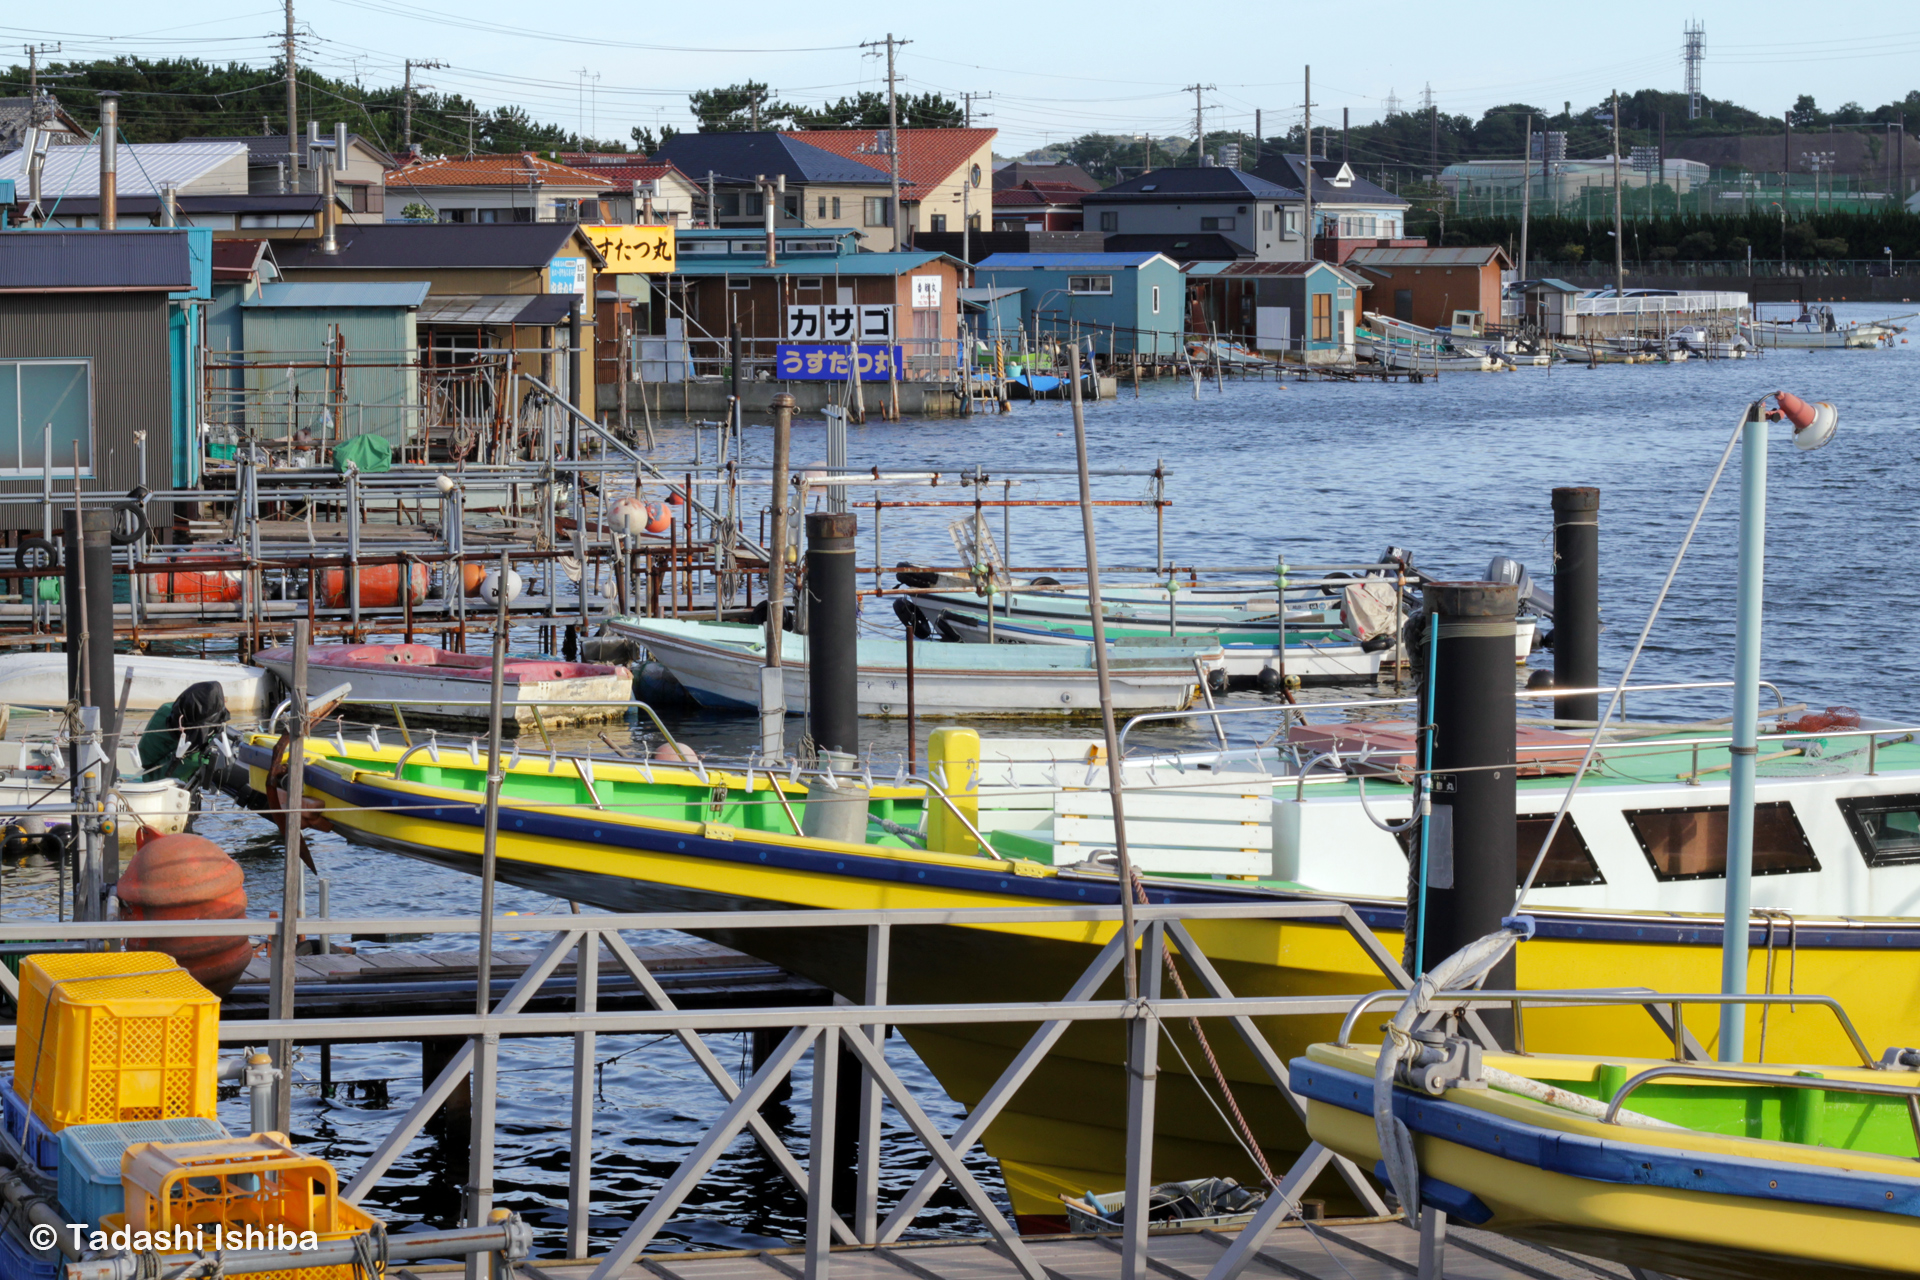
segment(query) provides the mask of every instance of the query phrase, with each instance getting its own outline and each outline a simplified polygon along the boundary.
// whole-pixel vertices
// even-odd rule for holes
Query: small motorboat
[[[351,683],[347,704],[374,711],[389,710],[405,720],[453,725],[463,728],[483,727],[488,723],[492,662],[490,655],[458,653],[421,644],[312,645],[308,651],[310,693],[340,682]],[[623,718],[632,698],[632,672],[625,666],[510,657],[504,666],[503,725],[507,732]],[[254,662],[290,684],[294,650],[282,647],[257,653]]]
[[[28,832],[59,829],[71,822],[68,813],[37,815],[38,806],[66,806],[71,800],[68,746],[52,739],[0,741],[0,815]],[[118,775],[107,801],[109,813],[115,818],[119,847],[132,851],[143,826],[163,835],[188,830],[195,809],[193,788],[177,778],[162,778],[144,782],[138,749],[131,741],[117,752]]]
[[[1805,305],[1798,316],[1788,319],[1756,319],[1741,324],[1741,333],[1756,346],[1798,349],[1874,349],[1890,344],[1893,337],[1906,331],[1906,327],[1892,323],[1903,316],[1848,323],[1841,323],[1829,305]]]
[[[269,710],[269,676],[259,668],[237,662],[137,654],[115,654],[115,688],[104,694],[96,690],[95,697],[105,705],[117,706],[128,674],[134,678],[126,703],[129,713],[154,711],[192,684],[211,681],[221,684],[228,712],[240,721],[258,719]],[[17,652],[0,656],[0,705],[43,708],[64,708],[69,700],[66,654]]]
[[[1437,1032],[1414,1032],[1416,1056],[1398,1067],[1391,1111],[1411,1135],[1421,1202],[1464,1224],[1635,1267],[1708,1280],[1761,1276],[1825,1278],[1911,1275],[1920,1249],[1920,1177],[1913,1107],[1920,1106],[1920,1055],[1910,1048],[1849,1066],[1735,1065],[1608,1057],[1480,1052]],[[1316,1044],[1292,1063],[1292,1087],[1307,1100],[1307,1127],[1313,1139],[1385,1177],[1375,1114],[1377,1045]]]

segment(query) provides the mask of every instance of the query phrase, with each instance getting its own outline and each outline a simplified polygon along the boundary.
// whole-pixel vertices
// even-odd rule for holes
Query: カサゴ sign
[[[581,228],[608,263],[602,270],[609,274],[644,273],[670,273],[676,269],[675,231],[672,227],[629,225],[588,225]]]

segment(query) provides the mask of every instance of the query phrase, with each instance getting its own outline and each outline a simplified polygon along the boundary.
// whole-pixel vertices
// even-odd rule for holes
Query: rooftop
[[[539,269],[569,249],[602,265],[599,254],[572,223],[404,224],[345,225],[338,230],[338,252],[330,255],[321,252],[317,240],[289,244],[277,252],[282,268],[418,269],[505,268]]]
[[[948,181],[983,148],[990,149],[998,130],[985,128],[963,129],[902,129],[898,131],[899,167],[903,199],[918,199],[920,194]],[[797,131],[788,136],[862,164],[887,177],[890,169],[889,155],[880,147],[881,130],[867,129]]]
[[[157,196],[164,186],[184,187],[206,178],[224,165],[244,156],[245,148],[237,142],[179,142],[175,143],[121,143],[117,149],[117,190],[120,196]],[[64,197],[99,197],[100,149],[95,143],[64,146],[50,152],[44,167],[41,185],[44,202]],[[14,179],[23,193],[27,188],[27,153],[23,149],[0,157],[0,179]],[[236,168],[239,183],[244,188],[244,175]]]
[[[719,181],[736,183],[750,182],[759,174],[771,179],[783,176],[791,183],[885,184],[885,173],[804,140],[806,136],[766,132],[713,133],[701,132],[677,134],[662,145],[653,158],[657,162],[670,162],[696,183],[704,183],[710,170]]]
[[[995,189],[992,194],[994,207],[1078,207],[1089,192],[1085,189],[1065,184],[1028,181],[1017,187]]]
[[[409,187],[480,187],[491,186],[525,188],[530,186],[577,187],[598,190],[605,185],[605,177],[545,159],[529,152],[515,154],[446,158],[412,164],[387,171],[388,186]]]
[[[1347,259],[1347,265],[1355,268],[1422,267],[1481,267],[1497,258],[1504,266],[1507,261],[1505,251],[1497,246],[1469,246],[1465,247],[1368,247],[1354,250]]]
[[[128,291],[184,291],[194,287],[189,232],[143,230],[66,232],[36,230],[0,232],[0,292]]]
[[[1101,191],[1086,193],[1085,203],[1249,198],[1271,200],[1300,200],[1301,191],[1238,169],[1213,166],[1158,169]]]
[[[1013,270],[1070,270],[1087,269],[1110,270],[1138,268],[1157,259],[1176,265],[1159,252],[1108,252],[1100,253],[996,253],[976,264],[976,271]]]
[[[562,153],[562,159],[568,166],[590,175],[603,183],[613,183],[624,187],[634,181],[658,181],[672,174],[692,184],[692,180],[671,162],[653,160],[635,153]]]
[[[430,286],[424,281],[377,282],[284,282],[264,285],[256,296],[241,305],[251,308],[341,308],[350,307],[419,308],[425,300]]]
[[[1401,197],[1354,174],[1346,162],[1335,158],[1315,157],[1312,163],[1314,178],[1312,193],[1316,205],[1351,204],[1406,207],[1409,203]],[[1263,158],[1253,171],[1257,177],[1298,190],[1304,185],[1307,160],[1304,155],[1274,155]]]
[[[1253,250],[1221,233],[1203,233],[1128,233],[1107,235],[1106,247],[1109,252],[1156,252],[1183,263],[1199,260],[1233,260],[1252,257]]]
[[[250,166],[271,166],[288,158],[290,153],[288,136],[283,134],[264,134],[262,135],[211,136],[186,139],[190,142],[235,142],[243,144],[248,149]],[[356,133],[348,133],[349,146],[359,145],[384,165],[391,166],[395,159],[378,141]],[[321,145],[330,151],[333,144],[333,133],[329,131],[321,136]],[[300,156],[305,157],[308,145],[305,139],[298,139]]]
[[[996,190],[1020,185],[1028,181],[1070,185],[1084,191],[1100,190],[1099,183],[1078,166],[1068,163],[1043,164],[1020,161],[1009,161],[995,168],[991,179]]]

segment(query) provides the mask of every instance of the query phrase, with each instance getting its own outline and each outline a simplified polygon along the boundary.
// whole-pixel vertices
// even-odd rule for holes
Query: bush
[[[1680,240],[1677,255],[1694,261],[1714,257],[1718,247],[1714,235],[1705,231],[1699,231],[1687,235]]]
[[[407,221],[426,222],[436,222],[438,218],[435,210],[424,202],[414,201],[404,206],[401,212],[402,218]]]
[[[1849,247],[1848,243],[1844,238],[1823,238],[1814,240],[1812,247],[1816,255],[1826,258],[1843,258],[1847,256]]]
[[[1585,260],[1586,254],[1586,246],[1578,244],[1564,244],[1555,253],[1555,258],[1560,261],[1577,263]]]

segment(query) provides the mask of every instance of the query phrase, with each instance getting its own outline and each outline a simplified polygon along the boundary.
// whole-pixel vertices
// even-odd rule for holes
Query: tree
[[[1787,114],[1788,119],[1794,127],[1808,127],[1824,122],[1823,114],[1819,110],[1813,95],[1801,94],[1797,98],[1793,107]]]
[[[887,94],[875,91],[863,91],[852,98],[844,97],[815,111],[795,108],[794,113],[795,126],[803,129],[888,128],[889,122]],[[932,92],[898,97],[897,111],[900,128],[950,128],[963,126],[966,116],[964,108],[954,100]]]
[[[1170,167],[1176,163],[1176,154],[1160,141],[1133,135],[1092,133],[1073,139],[1064,146],[1065,160],[1079,167],[1091,177],[1108,185],[1144,168]]]
[[[630,129],[630,136],[636,149],[643,154],[650,156],[668,141],[682,131],[674,129],[672,126],[662,125],[657,138],[653,130],[642,126],[636,126]]]
[[[689,95],[689,104],[699,132],[739,132],[753,130],[778,130],[792,127],[796,116],[802,109],[793,105],[773,100],[767,84],[751,81],[745,83],[694,92]]]

